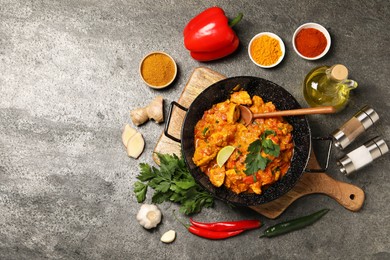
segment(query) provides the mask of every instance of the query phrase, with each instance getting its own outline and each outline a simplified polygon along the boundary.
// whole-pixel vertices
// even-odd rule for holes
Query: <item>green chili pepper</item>
[[[296,230],[303,228],[312,224],[318,220],[326,214],[329,210],[330,209],[323,209],[321,210],[316,212],[312,214],[295,219],[281,223],[275,225],[271,227],[266,229],[263,234],[259,238],[266,237],[272,237],[290,232]]]

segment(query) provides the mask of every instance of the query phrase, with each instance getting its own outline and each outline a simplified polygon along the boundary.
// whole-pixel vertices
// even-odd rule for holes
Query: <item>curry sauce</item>
[[[197,122],[194,131],[194,135],[195,151],[192,160],[209,178],[211,183],[217,187],[224,186],[237,194],[244,192],[260,194],[265,187],[274,183],[284,176],[287,172],[290,166],[294,145],[293,146],[292,133],[293,127],[281,117],[268,118],[262,119],[255,119],[250,125],[246,126],[239,121],[239,105],[247,105],[253,113],[264,113],[276,111],[275,105],[271,102],[264,102],[262,98],[258,96],[251,97],[246,91],[239,91],[233,93],[227,101],[212,105],[212,108],[204,112],[202,119]],[[261,138],[267,132],[273,132],[265,137],[271,140],[273,145],[277,146],[280,151],[277,156],[266,154],[262,151],[260,155],[267,159],[266,167],[257,171],[253,174],[248,174],[246,159],[249,153],[248,149],[251,143]],[[218,166],[216,159],[218,152],[228,144],[236,148],[225,164],[221,167]]]

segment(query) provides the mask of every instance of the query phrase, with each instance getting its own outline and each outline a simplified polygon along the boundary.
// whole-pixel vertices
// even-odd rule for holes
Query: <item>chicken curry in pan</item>
[[[205,111],[202,118],[197,123],[194,130],[195,138],[195,151],[192,160],[208,176],[211,183],[217,187],[224,186],[237,194],[245,192],[250,193],[261,194],[263,189],[281,179],[287,172],[290,166],[294,145],[292,138],[292,126],[281,117],[257,119],[247,126],[240,122],[240,114],[239,105],[248,106],[253,113],[265,113],[277,110],[272,102],[264,102],[260,96],[251,96],[245,91],[239,91],[231,94],[230,98],[223,102],[213,105],[211,109]],[[234,150],[223,165],[218,165],[217,160],[218,152],[226,146],[233,146]]]

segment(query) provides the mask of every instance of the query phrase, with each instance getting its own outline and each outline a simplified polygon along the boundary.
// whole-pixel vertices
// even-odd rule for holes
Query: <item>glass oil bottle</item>
[[[349,100],[349,94],[351,90],[357,87],[357,82],[352,80],[348,79],[348,69],[343,65],[337,64],[331,67],[327,66],[323,66],[317,67],[310,71],[304,79],[303,90],[304,97],[308,104],[313,107],[322,106],[334,106],[337,112],[338,112],[345,108]]]

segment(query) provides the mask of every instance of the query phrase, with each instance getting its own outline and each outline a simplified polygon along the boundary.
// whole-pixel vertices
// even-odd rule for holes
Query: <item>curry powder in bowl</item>
[[[152,88],[159,89],[165,88],[171,84],[174,80],[177,74],[177,66],[174,60],[171,56],[166,53],[158,51],[159,52],[153,52],[146,55],[142,60],[140,66],[140,73],[141,77],[146,84]]]
[[[292,41],[295,52],[302,58],[308,60],[316,60],[322,58],[329,51],[331,44],[331,38],[329,33],[326,28],[319,24],[315,23],[305,23],[297,28],[293,35]]]
[[[275,34],[270,32],[263,32],[254,36],[250,42],[248,48],[248,52],[249,56],[253,63],[260,67],[265,68],[272,68],[276,66],[283,60],[285,53],[285,46],[281,38]]]

